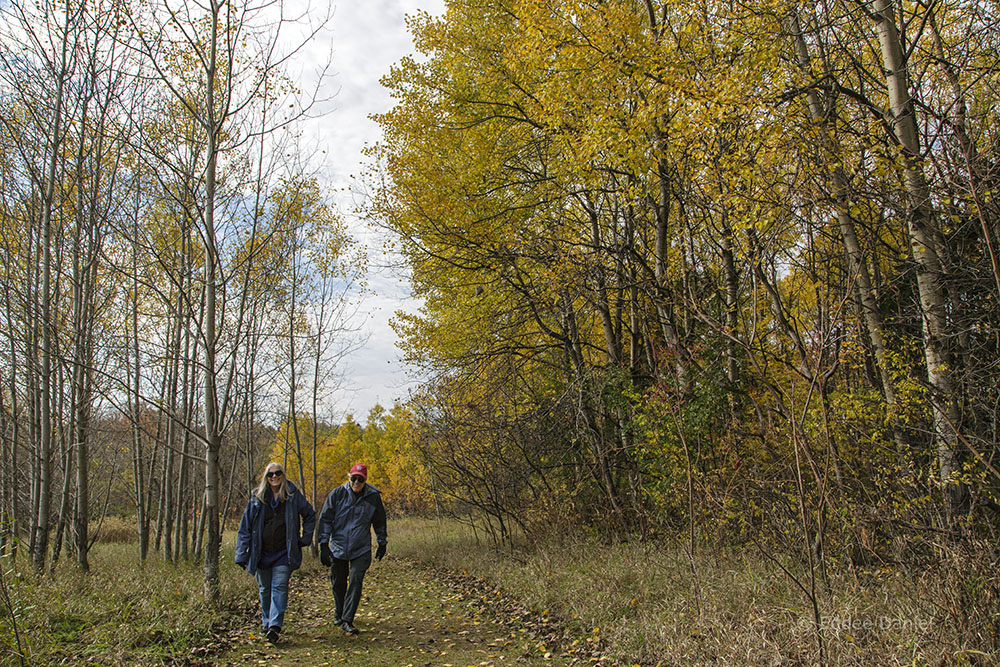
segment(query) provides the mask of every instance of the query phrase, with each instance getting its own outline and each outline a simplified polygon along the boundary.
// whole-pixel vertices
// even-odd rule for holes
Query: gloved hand
[[[386,552],[386,544],[380,544],[377,549],[375,554],[375,558],[378,562],[383,558]]]
[[[332,554],[329,549],[328,542],[322,542],[319,544],[320,552],[320,558],[323,565],[329,567],[332,565]]]

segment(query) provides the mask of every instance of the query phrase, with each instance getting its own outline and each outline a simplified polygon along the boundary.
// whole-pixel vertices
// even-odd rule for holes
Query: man
[[[359,634],[353,623],[361,595],[364,575],[371,563],[371,527],[375,530],[378,546],[374,558],[379,561],[385,556],[387,542],[386,516],[380,492],[367,482],[367,466],[359,463],[351,467],[347,482],[329,493],[320,514],[318,536],[322,564],[331,567],[330,576],[335,604],[334,622],[346,634]]]

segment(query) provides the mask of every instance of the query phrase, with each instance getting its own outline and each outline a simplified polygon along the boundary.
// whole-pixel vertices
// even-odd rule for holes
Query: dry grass
[[[7,557],[0,561],[13,609],[0,604],[0,665],[39,664],[115,664],[148,665],[185,663],[192,648],[206,644],[230,619],[250,613],[257,595],[253,579],[232,563],[231,539],[220,556],[220,607],[214,610],[205,600],[200,562],[164,563],[160,555],[152,552],[143,566],[138,565],[136,544],[96,544],[90,554],[91,572],[82,574],[73,563],[63,560],[52,574],[36,575],[22,552],[14,564]],[[18,658],[11,614],[16,618],[24,661]]]
[[[110,515],[100,522],[92,523],[87,527],[90,538],[101,544],[126,544],[138,542],[138,532],[134,519],[127,519]]]
[[[485,579],[564,624],[577,636],[599,637],[623,665],[819,665],[819,642],[810,604],[788,575],[757,551],[702,547],[694,556],[694,570],[682,543],[631,543],[608,545],[585,539],[547,540],[530,548],[497,549],[476,540],[471,530],[454,522],[410,519],[390,523],[390,554],[409,557]],[[14,568],[8,559],[0,560],[27,656],[24,664],[170,664],[187,662],[193,648],[208,644],[224,623],[254,615],[256,594],[253,579],[232,564],[231,536],[221,555],[222,609],[212,609],[203,600],[201,567],[198,563],[166,564],[154,553],[140,569],[134,544],[105,544],[94,547],[91,574],[80,574],[71,562],[63,562],[52,575],[34,575],[22,555]],[[824,661],[831,665],[988,665],[1000,663],[1000,573],[986,546],[971,554],[942,562],[936,569],[914,572],[884,570],[856,579],[847,572],[830,572],[830,586],[819,594]],[[17,665],[8,608],[0,616],[0,665]],[[797,577],[805,574],[799,564],[781,561]]]
[[[821,618],[819,634],[806,596],[781,569],[757,552],[704,548],[691,562],[684,545],[676,543],[633,543],[606,545],[582,540],[535,544],[533,549],[496,549],[477,543],[468,528],[452,523],[407,519],[389,527],[395,552],[479,576],[515,594],[539,610],[547,610],[580,631],[597,628],[616,656],[628,664],[661,665],[787,665],[820,664],[819,635],[827,665],[938,665],[995,664],[999,661],[997,595],[1000,578],[994,563],[971,560],[945,562],[940,569],[917,572],[885,571],[858,579],[848,573],[830,573],[830,587],[818,593]],[[802,579],[807,575],[797,564],[782,562]]]

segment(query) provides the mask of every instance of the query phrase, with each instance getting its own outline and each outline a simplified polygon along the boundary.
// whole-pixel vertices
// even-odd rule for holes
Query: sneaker
[[[342,623],[341,627],[344,634],[355,635],[359,633],[359,630],[355,627],[349,622],[346,621]]]
[[[273,644],[277,643],[279,635],[278,629],[274,628],[269,628],[266,634],[266,638],[268,642]]]

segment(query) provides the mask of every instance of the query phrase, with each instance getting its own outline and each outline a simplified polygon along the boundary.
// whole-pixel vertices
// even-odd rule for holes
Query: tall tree
[[[203,136],[205,145],[203,172],[199,176],[196,203],[203,261],[202,280],[204,297],[198,334],[201,354],[203,441],[205,450],[204,555],[205,597],[214,601],[218,596],[218,562],[220,543],[220,452],[230,419],[238,349],[246,343],[242,317],[250,303],[238,298],[233,323],[235,329],[223,337],[224,322],[220,318],[227,295],[225,242],[239,229],[239,221],[226,218],[222,183],[230,194],[236,191],[242,157],[238,151],[248,142],[262,137],[301,116],[303,107],[294,115],[276,113],[284,102],[279,89],[284,80],[280,69],[330,18],[309,16],[304,40],[288,47],[280,40],[285,25],[306,16],[269,15],[269,7],[219,0],[206,3],[182,2],[176,7],[147,7],[147,14],[134,14],[133,22],[142,41],[142,50],[159,76]],[[271,120],[263,129],[254,119],[263,117]],[[180,68],[187,73],[180,81],[174,75]],[[219,349],[224,339],[230,350]]]
[[[949,325],[947,315],[949,306],[944,287],[944,271],[938,239],[941,233],[924,169],[908,66],[900,41],[894,4],[891,0],[876,0],[874,18],[878,34],[885,74],[889,105],[889,128],[900,149],[899,158],[908,204],[907,227],[912,256],[916,266],[916,280],[920,300],[927,378],[932,390],[931,400],[934,416],[934,430],[940,479],[943,486],[945,515],[949,526],[953,525],[964,494],[959,475],[958,443],[961,425],[953,373],[954,358],[948,354]]]

